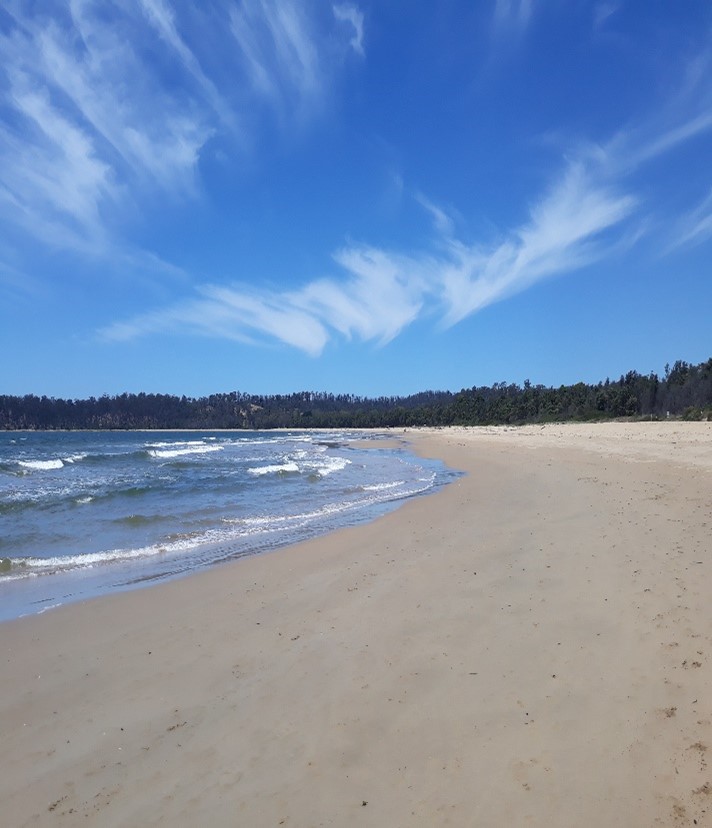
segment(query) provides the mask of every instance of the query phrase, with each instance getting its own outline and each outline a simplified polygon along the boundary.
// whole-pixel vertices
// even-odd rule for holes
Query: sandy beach
[[[374,828],[404,826],[712,826],[712,423],[667,422],[408,431],[392,435],[468,474],[435,495],[413,500],[373,523],[150,588],[77,604],[0,625],[2,645],[0,799],[5,826],[354,826]]]

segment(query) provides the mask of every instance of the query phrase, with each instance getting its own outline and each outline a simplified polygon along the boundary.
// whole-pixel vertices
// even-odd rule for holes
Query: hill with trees
[[[300,392],[284,395],[253,395],[236,391],[195,398],[143,393],[84,399],[59,399],[33,395],[18,396],[0,395],[0,430],[105,429],[246,429],[295,428],[372,428],[422,426],[515,424],[561,421],[586,421],[619,418],[678,418],[712,420],[712,358],[695,366],[679,360],[660,377],[656,374],[642,375],[633,370],[613,381],[607,379],[594,385],[582,383],[555,388],[531,384],[528,380],[522,385],[502,383],[453,391],[425,391],[412,395],[371,398],[320,392]]]

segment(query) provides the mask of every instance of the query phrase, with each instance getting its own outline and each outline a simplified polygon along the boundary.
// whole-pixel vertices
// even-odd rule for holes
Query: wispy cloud
[[[22,0],[8,0],[0,41],[0,219],[8,226],[46,245],[63,247],[82,255],[138,255],[121,233],[127,218],[146,201],[198,197],[200,162],[209,140],[219,134],[229,145],[244,148],[246,133],[255,129],[265,105],[276,111],[285,127],[295,117],[302,125],[328,89],[338,63],[333,53],[335,41],[345,50],[362,44],[362,20],[355,6],[343,7],[356,35],[344,29],[342,17],[333,19],[331,31],[315,18],[310,7],[288,0],[251,0],[192,10],[168,0],[136,0],[130,3],[108,4],[93,0],[76,0],[37,7]]]
[[[334,258],[346,277],[315,280],[299,290],[279,292],[252,290],[243,286],[225,286],[207,285],[200,288],[195,298],[162,311],[141,315],[132,320],[114,324],[101,331],[102,338],[117,341],[125,341],[147,334],[180,330],[202,335],[251,342],[273,339],[314,356],[320,354],[335,332],[349,338],[385,344],[399,334],[420,313],[426,282],[419,277],[420,264],[383,251],[365,247],[351,247],[335,253]]]
[[[415,200],[429,213],[433,221],[435,228],[440,235],[448,237],[452,235],[454,231],[454,223],[452,217],[441,207],[433,202],[420,192],[416,192],[414,195]]]
[[[439,307],[443,325],[450,326],[477,311],[556,274],[576,269],[606,254],[609,241],[605,233],[622,225],[635,208],[635,199],[597,184],[581,162],[570,164],[561,179],[531,210],[529,221],[492,246],[465,243],[453,237],[453,224],[445,212],[420,193],[415,198],[432,218],[436,232],[432,251],[405,253],[366,246],[350,246],[339,251],[333,256],[343,275],[315,280],[298,290],[279,292],[257,292],[237,286],[202,288],[200,296],[181,306],[109,327],[101,332],[105,338],[120,340],[188,324],[193,331],[207,335],[224,335],[245,340],[277,340],[316,356],[336,336],[384,345],[417,319]]]
[[[35,87],[26,75],[17,71],[11,79],[9,96],[21,123],[21,130],[0,130],[0,207],[4,220],[19,225],[45,243],[61,245],[65,243],[86,253],[102,240],[103,230],[100,214],[100,203],[116,196],[118,189],[110,167],[98,157],[95,142],[51,104],[46,90]]]
[[[273,114],[282,126],[301,125],[323,107],[335,74],[348,54],[365,57],[364,15],[355,2],[328,3],[318,15],[311,4],[290,0],[241,0],[192,8],[167,0],[138,0],[116,4],[79,0],[43,7],[19,0],[8,0],[0,36],[0,222],[44,245],[67,248],[82,256],[105,256],[188,283],[187,275],[147,250],[135,249],[121,233],[128,217],[146,201],[154,205],[200,198],[200,164],[213,137],[243,145],[244,133],[260,134],[260,121]],[[335,341],[352,340],[384,345],[419,319],[430,316],[446,327],[542,281],[604,259],[639,237],[650,209],[649,192],[638,186],[637,173],[712,131],[712,95],[709,54],[689,61],[684,88],[676,103],[594,145],[568,146],[523,217],[487,237],[473,239],[461,230],[466,223],[456,211],[419,192],[409,194],[429,217],[433,231],[417,248],[401,249],[364,243],[347,245],[333,254],[332,274],[280,291],[233,283],[200,285],[183,300],[104,328],[102,336],[119,341],[172,330],[253,343],[277,343],[316,356]],[[537,8],[531,0],[494,0],[492,31],[513,40],[530,28]],[[675,246],[701,243],[712,237],[712,194],[678,220]],[[593,6],[597,26],[613,18],[616,2],[601,2]],[[408,193],[399,179],[394,189]],[[8,285],[15,270],[5,270]]]
[[[641,137],[636,143],[634,134],[629,136],[625,133],[618,139],[623,146],[627,143],[633,145],[628,148],[618,152],[618,162],[628,167],[639,166],[653,160],[702,133],[712,130],[712,106],[672,125],[660,132],[649,136]]]
[[[495,0],[492,22],[495,34],[502,34],[512,32],[519,34],[526,29],[532,16],[533,0]]]
[[[253,294],[246,288],[241,289],[214,285],[205,285],[197,289],[197,297],[163,310],[140,315],[129,321],[115,323],[100,331],[100,337],[110,341],[129,341],[148,334],[173,333],[196,335],[231,340],[251,344],[271,338],[315,356],[319,354],[328,341],[328,333],[318,319],[290,304],[280,294]]]
[[[247,0],[230,8],[230,30],[238,46],[248,80],[257,94],[267,100],[281,117],[290,112],[302,115],[313,107],[322,93],[326,77],[309,19],[300,4],[270,0]]]
[[[427,283],[422,277],[420,264],[412,259],[374,248],[364,246],[346,248],[336,253],[333,258],[349,276],[345,282],[323,279],[309,284],[301,291],[292,294],[289,298],[293,304],[321,320],[326,325],[349,338],[356,337],[364,341],[375,340],[380,344],[388,343],[419,316]]]
[[[709,72],[699,70],[712,64],[710,53],[694,56],[689,62],[683,82],[673,101],[663,106],[647,120],[622,129],[604,144],[590,149],[589,155],[610,180],[636,181],[652,167],[664,163],[667,157],[694,157],[689,154],[703,146],[712,132],[712,88]],[[663,238],[675,237],[661,251],[666,254],[679,247],[698,244],[707,240],[710,234],[712,206],[712,195],[708,195],[693,208],[685,210],[676,205],[674,215],[666,215],[665,199],[653,209],[657,212],[657,223],[664,222],[666,228],[658,237],[663,246]],[[712,187],[712,179],[703,160],[700,166],[698,180],[687,180],[687,186]],[[654,187],[649,176],[646,185],[649,199]]]
[[[30,274],[18,271],[15,267],[1,260],[0,261],[0,295],[13,301],[34,300],[43,294],[44,290],[40,282]]]
[[[686,111],[675,120],[672,116],[619,132],[605,144],[581,146],[565,154],[558,174],[532,203],[523,223],[501,231],[495,238],[472,241],[459,237],[451,212],[418,191],[410,194],[430,218],[434,233],[418,250],[394,250],[365,244],[347,246],[333,255],[339,272],[327,278],[316,279],[295,290],[263,291],[238,285],[205,287],[182,304],[103,329],[102,336],[119,341],[182,325],[197,333],[262,343],[277,342],[317,356],[331,342],[346,339],[385,345],[418,319],[428,316],[439,318],[440,326],[449,327],[485,308],[555,276],[573,272],[629,248],[645,235],[650,209],[644,197],[635,191],[637,171],[674,151],[711,127],[710,116],[702,103]],[[692,244],[712,236],[712,195],[680,222],[679,243]]]
[[[6,82],[5,103],[15,116],[0,123],[0,183],[3,220],[48,245],[68,248],[83,255],[115,250],[116,242],[112,240],[110,216],[117,214],[121,205],[129,205],[148,189],[190,193],[200,150],[211,133],[200,112],[167,94],[145,66],[120,26],[110,25],[91,4],[74,0],[65,16],[50,18],[14,12],[14,28],[0,38]],[[133,22],[126,17],[124,24],[130,27]]]
[[[350,45],[356,53],[362,56],[365,54],[363,45],[364,31],[364,17],[362,12],[354,5],[345,3],[333,5],[333,12],[337,20],[349,23],[353,27],[354,33],[350,40]]]
[[[676,223],[674,229],[674,237],[668,248],[667,252],[680,247],[691,247],[702,243],[712,238],[712,189],[707,196],[700,204],[680,218]]]
[[[451,245],[453,262],[443,271],[444,298],[446,307],[445,323],[452,324],[489,305],[521,291],[537,282],[563,272],[571,272],[602,257],[607,249],[606,231],[618,226],[632,213],[636,202],[632,196],[615,192],[597,183],[580,161],[569,165],[561,179],[531,210],[529,221],[509,234],[506,238],[490,248],[467,246],[454,240]]]
[[[180,35],[176,26],[175,15],[165,0],[140,0],[141,7],[145,15],[160,36],[174,52],[180,61],[204,93],[204,98],[212,107],[222,120],[229,124],[234,124],[234,117],[227,102],[219,92],[214,84],[205,74],[197,58]]]
[[[606,21],[614,15],[618,11],[619,3],[606,1],[595,4],[593,11],[593,19],[594,29],[599,29],[605,25]]]

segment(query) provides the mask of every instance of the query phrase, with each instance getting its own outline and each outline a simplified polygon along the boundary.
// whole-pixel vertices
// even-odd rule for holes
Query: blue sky
[[[140,390],[194,396],[232,390],[260,393],[318,390],[375,395],[466,387],[502,381],[554,384],[614,378],[630,369],[661,372],[666,361],[712,357],[712,10],[708,0],[442,0],[435,2],[380,0],[205,0],[199,3],[158,0],[3,1],[0,20],[0,393],[80,397]]]

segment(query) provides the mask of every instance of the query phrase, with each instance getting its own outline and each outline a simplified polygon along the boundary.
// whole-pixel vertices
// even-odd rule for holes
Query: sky
[[[513,382],[552,385],[615,379],[629,370],[662,373],[668,361],[702,362],[712,356],[712,4],[705,0],[263,0],[2,0],[0,21],[0,393],[76,398],[141,391],[196,396],[235,390],[261,395],[306,390],[378,396]]]

